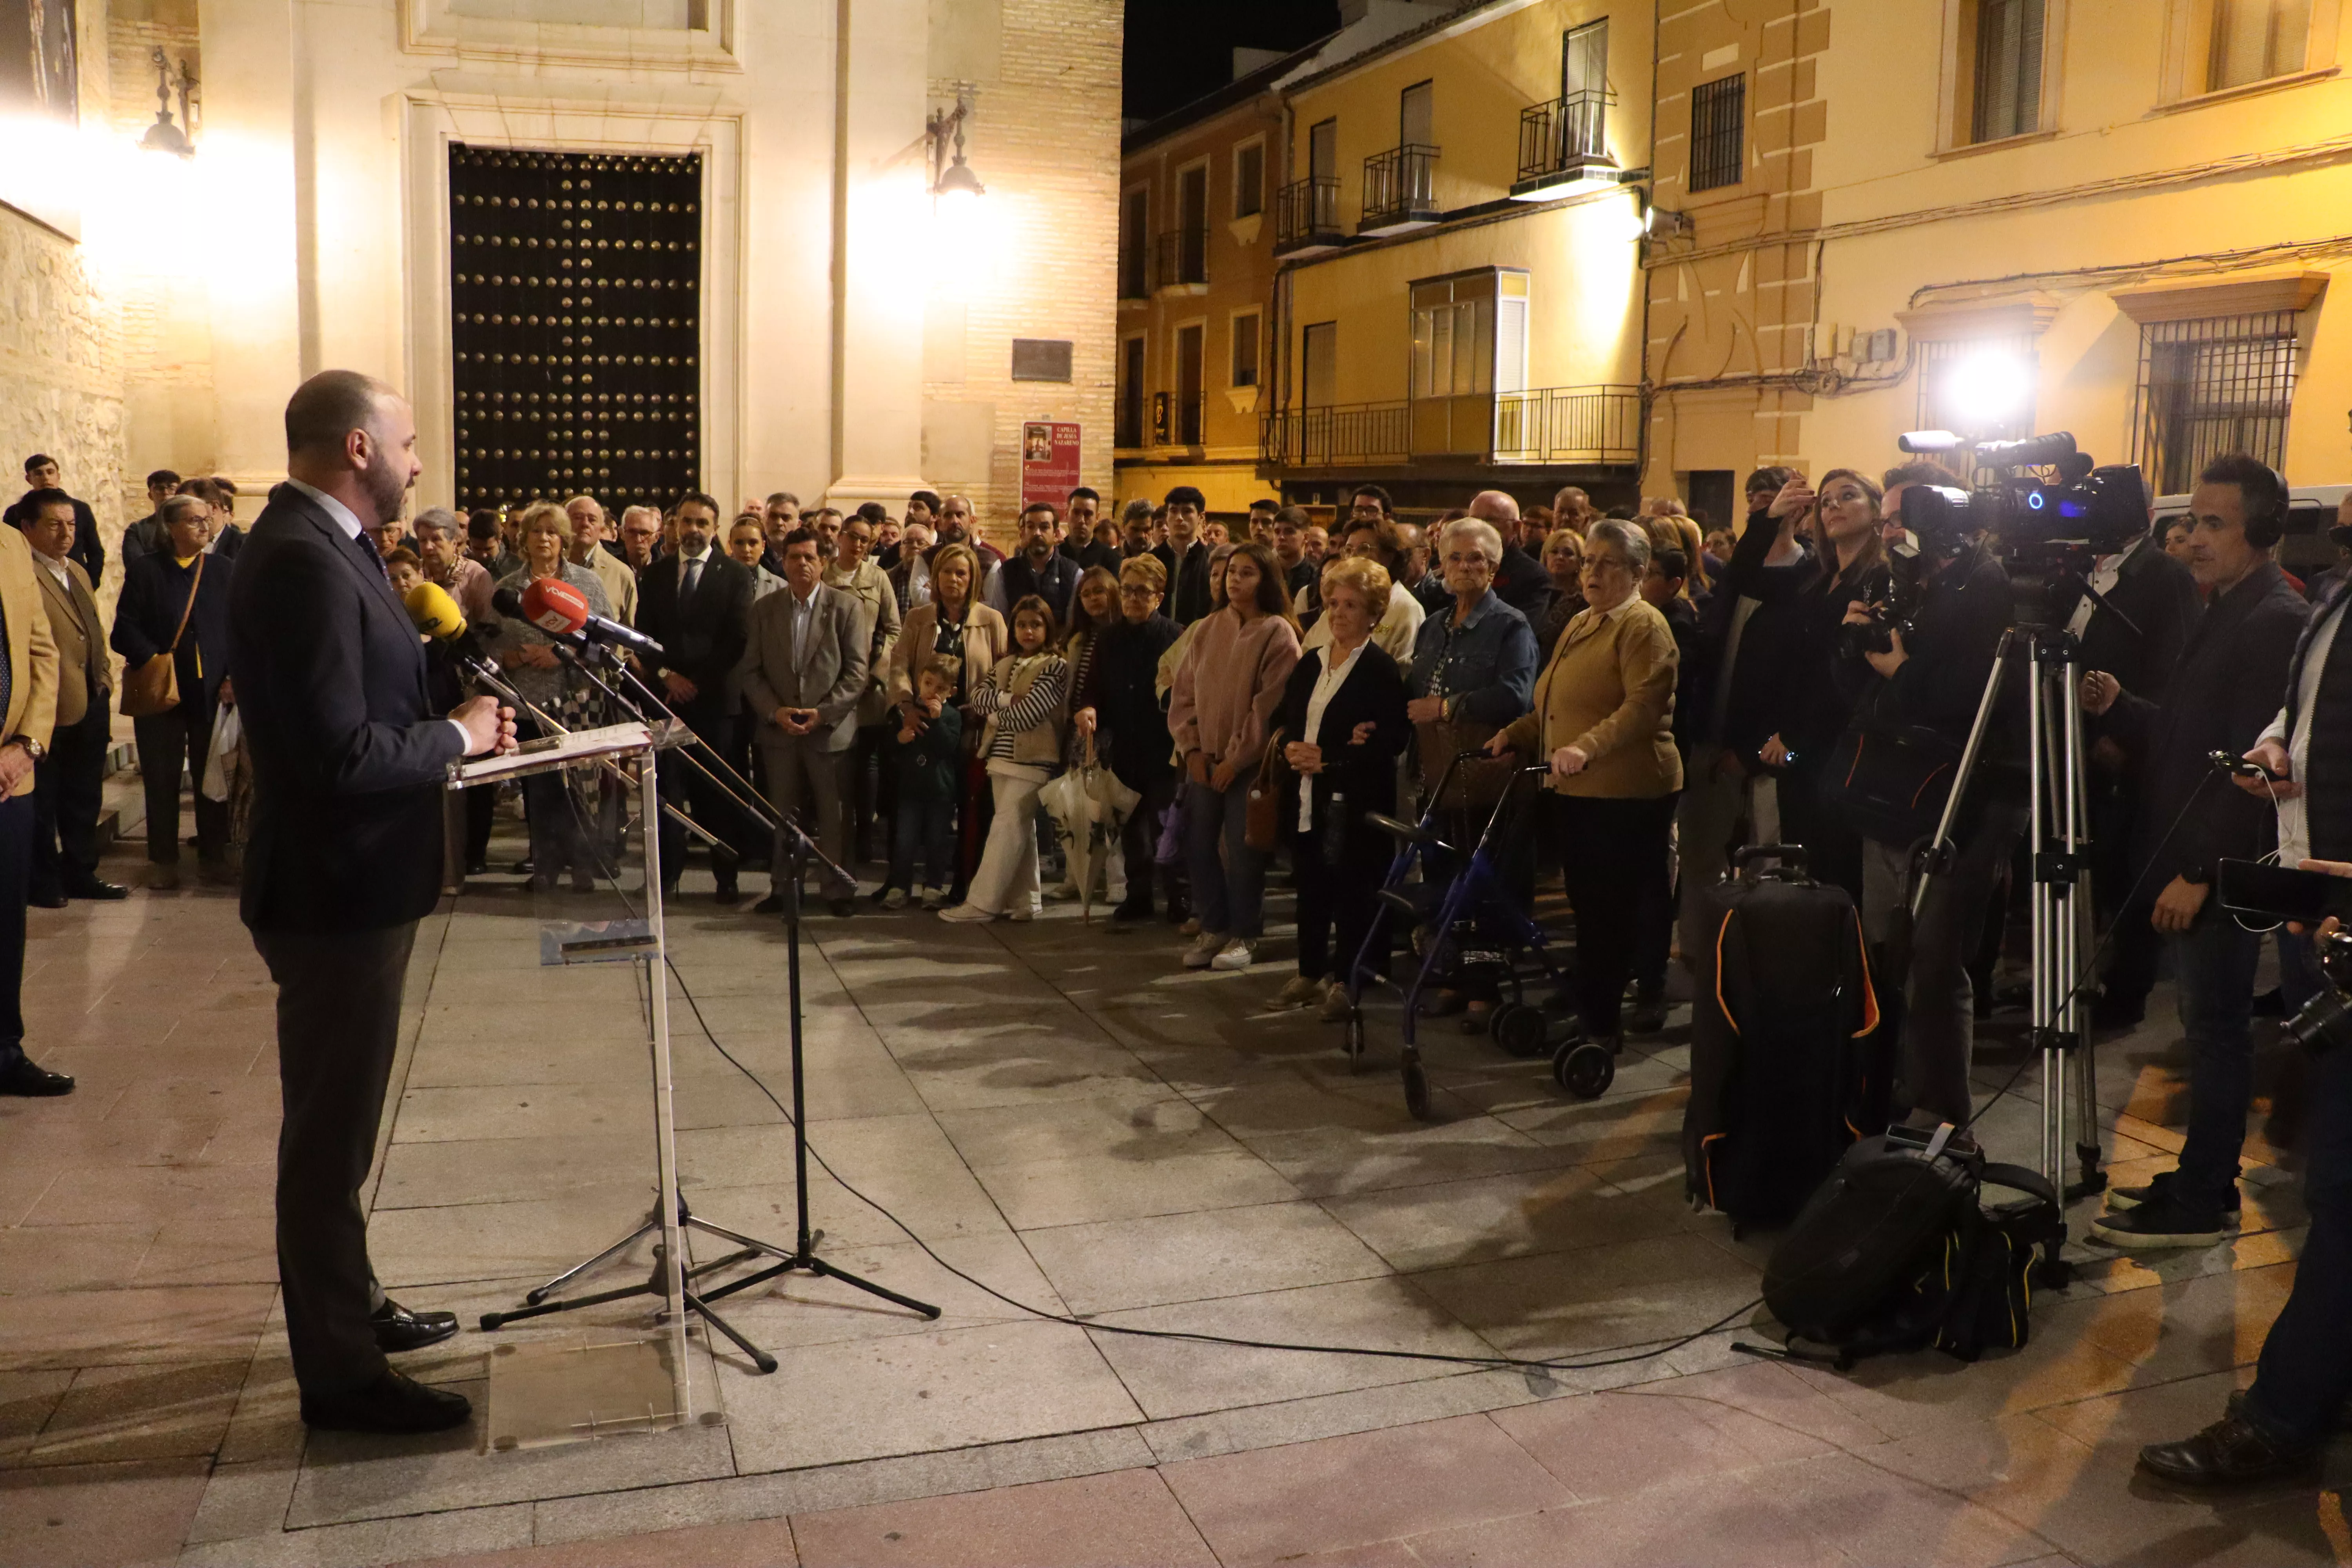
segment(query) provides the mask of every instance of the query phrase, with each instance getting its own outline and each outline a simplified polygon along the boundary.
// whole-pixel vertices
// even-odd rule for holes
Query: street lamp
[[[964,126],[971,111],[971,89],[959,84],[954,109],[933,110],[928,118],[926,134],[931,167],[930,193],[937,198],[952,199],[958,203],[984,195],[985,187],[965,160]]]
[[[152,49],[151,59],[158,73],[157,95],[159,105],[155,122],[148,128],[138,144],[142,150],[168,153],[184,158],[193,156],[191,92],[196,82],[182,59],[177,85],[181,124],[173,123],[171,106],[173,89],[170,63],[161,46]]]

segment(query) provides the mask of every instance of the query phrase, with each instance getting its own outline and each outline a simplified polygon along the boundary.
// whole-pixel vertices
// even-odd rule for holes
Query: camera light
[[[1946,400],[1971,427],[1981,430],[2005,425],[2021,411],[2032,389],[2025,365],[2009,354],[1983,353],[1958,362],[1948,373],[1945,384]]]

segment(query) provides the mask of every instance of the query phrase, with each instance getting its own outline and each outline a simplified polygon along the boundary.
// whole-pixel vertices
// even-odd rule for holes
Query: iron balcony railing
[[[1442,399],[1408,400],[1274,410],[1261,420],[1260,460],[1277,468],[1326,468],[1404,464],[1422,458],[1465,457],[1497,466],[1622,466],[1639,462],[1643,415],[1641,389],[1632,385],[1591,385]],[[1442,405],[1448,418],[1433,420],[1425,416]],[[1478,439],[1463,439],[1465,429],[1475,429]]]
[[[1153,290],[1189,285],[1205,285],[1207,281],[1207,231],[1204,226],[1170,230],[1158,236],[1153,243]]]
[[[1343,237],[1338,218],[1339,184],[1336,176],[1313,176],[1284,184],[1276,194],[1276,252],[1313,244],[1337,244]]]
[[[1204,442],[1206,397],[1205,393],[1184,394],[1161,392],[1152,395],[1152,440],[1155,446],[1201,447]]]
[[[1517,180],[1523,184],[1572,172],[1590,164],[1610,163],[1606,146],[1606,117],[1614,95],[1604,89],[1586,89],[1521,110]]]
[[[1434,166],[1441,149],[1428,144],[1406,143],[1367,158],[1363,166],[1363,202],[1360,232],[1369,232],[1402,223],[1433,219],[1437,215],[1434,195]]]

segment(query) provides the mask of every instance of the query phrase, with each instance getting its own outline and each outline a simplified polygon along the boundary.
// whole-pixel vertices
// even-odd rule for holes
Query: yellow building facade
[[[1331,50],[1286,79],[1286,180],[1276,206],[1276,309],[1283,348],[1262,439],[1264,470],[1289,500],[1332,504],[1358,479],[1375,479],[1412,510],[1463,505],[1480,488],[1506,488],[1531,504],[1574,482],[1604,498],[1633,495],[1642,432],[1641,169],[1649,153],[1652,6],[1596,0],[1499,0],[1442,13],[1368,48]]]
[[[2344,413],[2352,404],[2352,343],[2336,280],[2352,252],[2342,217],[2352,199],[2352,85],[2340,74],[2346,21],[2337,0],[1901,0],[1797,5],[1773,16],[1709,0],[1660,24],[1654,235],[1646,244],[1650,413],[1643,489],[1727,506],[1743,472],[1769,461],[1877,469],[1897,461],[1900,432],[1933,426],[1986,438],[2065,428],[2102,462],[2139,461],[2159,494],[2179,493],[2214,454],[2250,449],[2305,486],[2352,479]]]

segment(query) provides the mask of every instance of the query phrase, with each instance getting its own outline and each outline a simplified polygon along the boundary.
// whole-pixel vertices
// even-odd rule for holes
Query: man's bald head
[[[404,499],[423,468],[416,456],[415,420],[406,402],[390,385],[356,372],[331,369],[316,374],[299,385],[285,409],[289,476],[340,500],[366,526],[379,526],[400,517]]]
[[[1519,509],[1515,498],[1507,492],[1492,489],[1480,492],[1473,499],[1468,509],[1469,516],[1493,525],[1507,544],[1518,544],[1521,532]]]
[[[287,405],[284,418],[289,457],[328,457],[342,454],[351,433],[376,431],[386,402],[400,402],[398,394],[388,384],[357,372],[330,369],[303,382]]]

